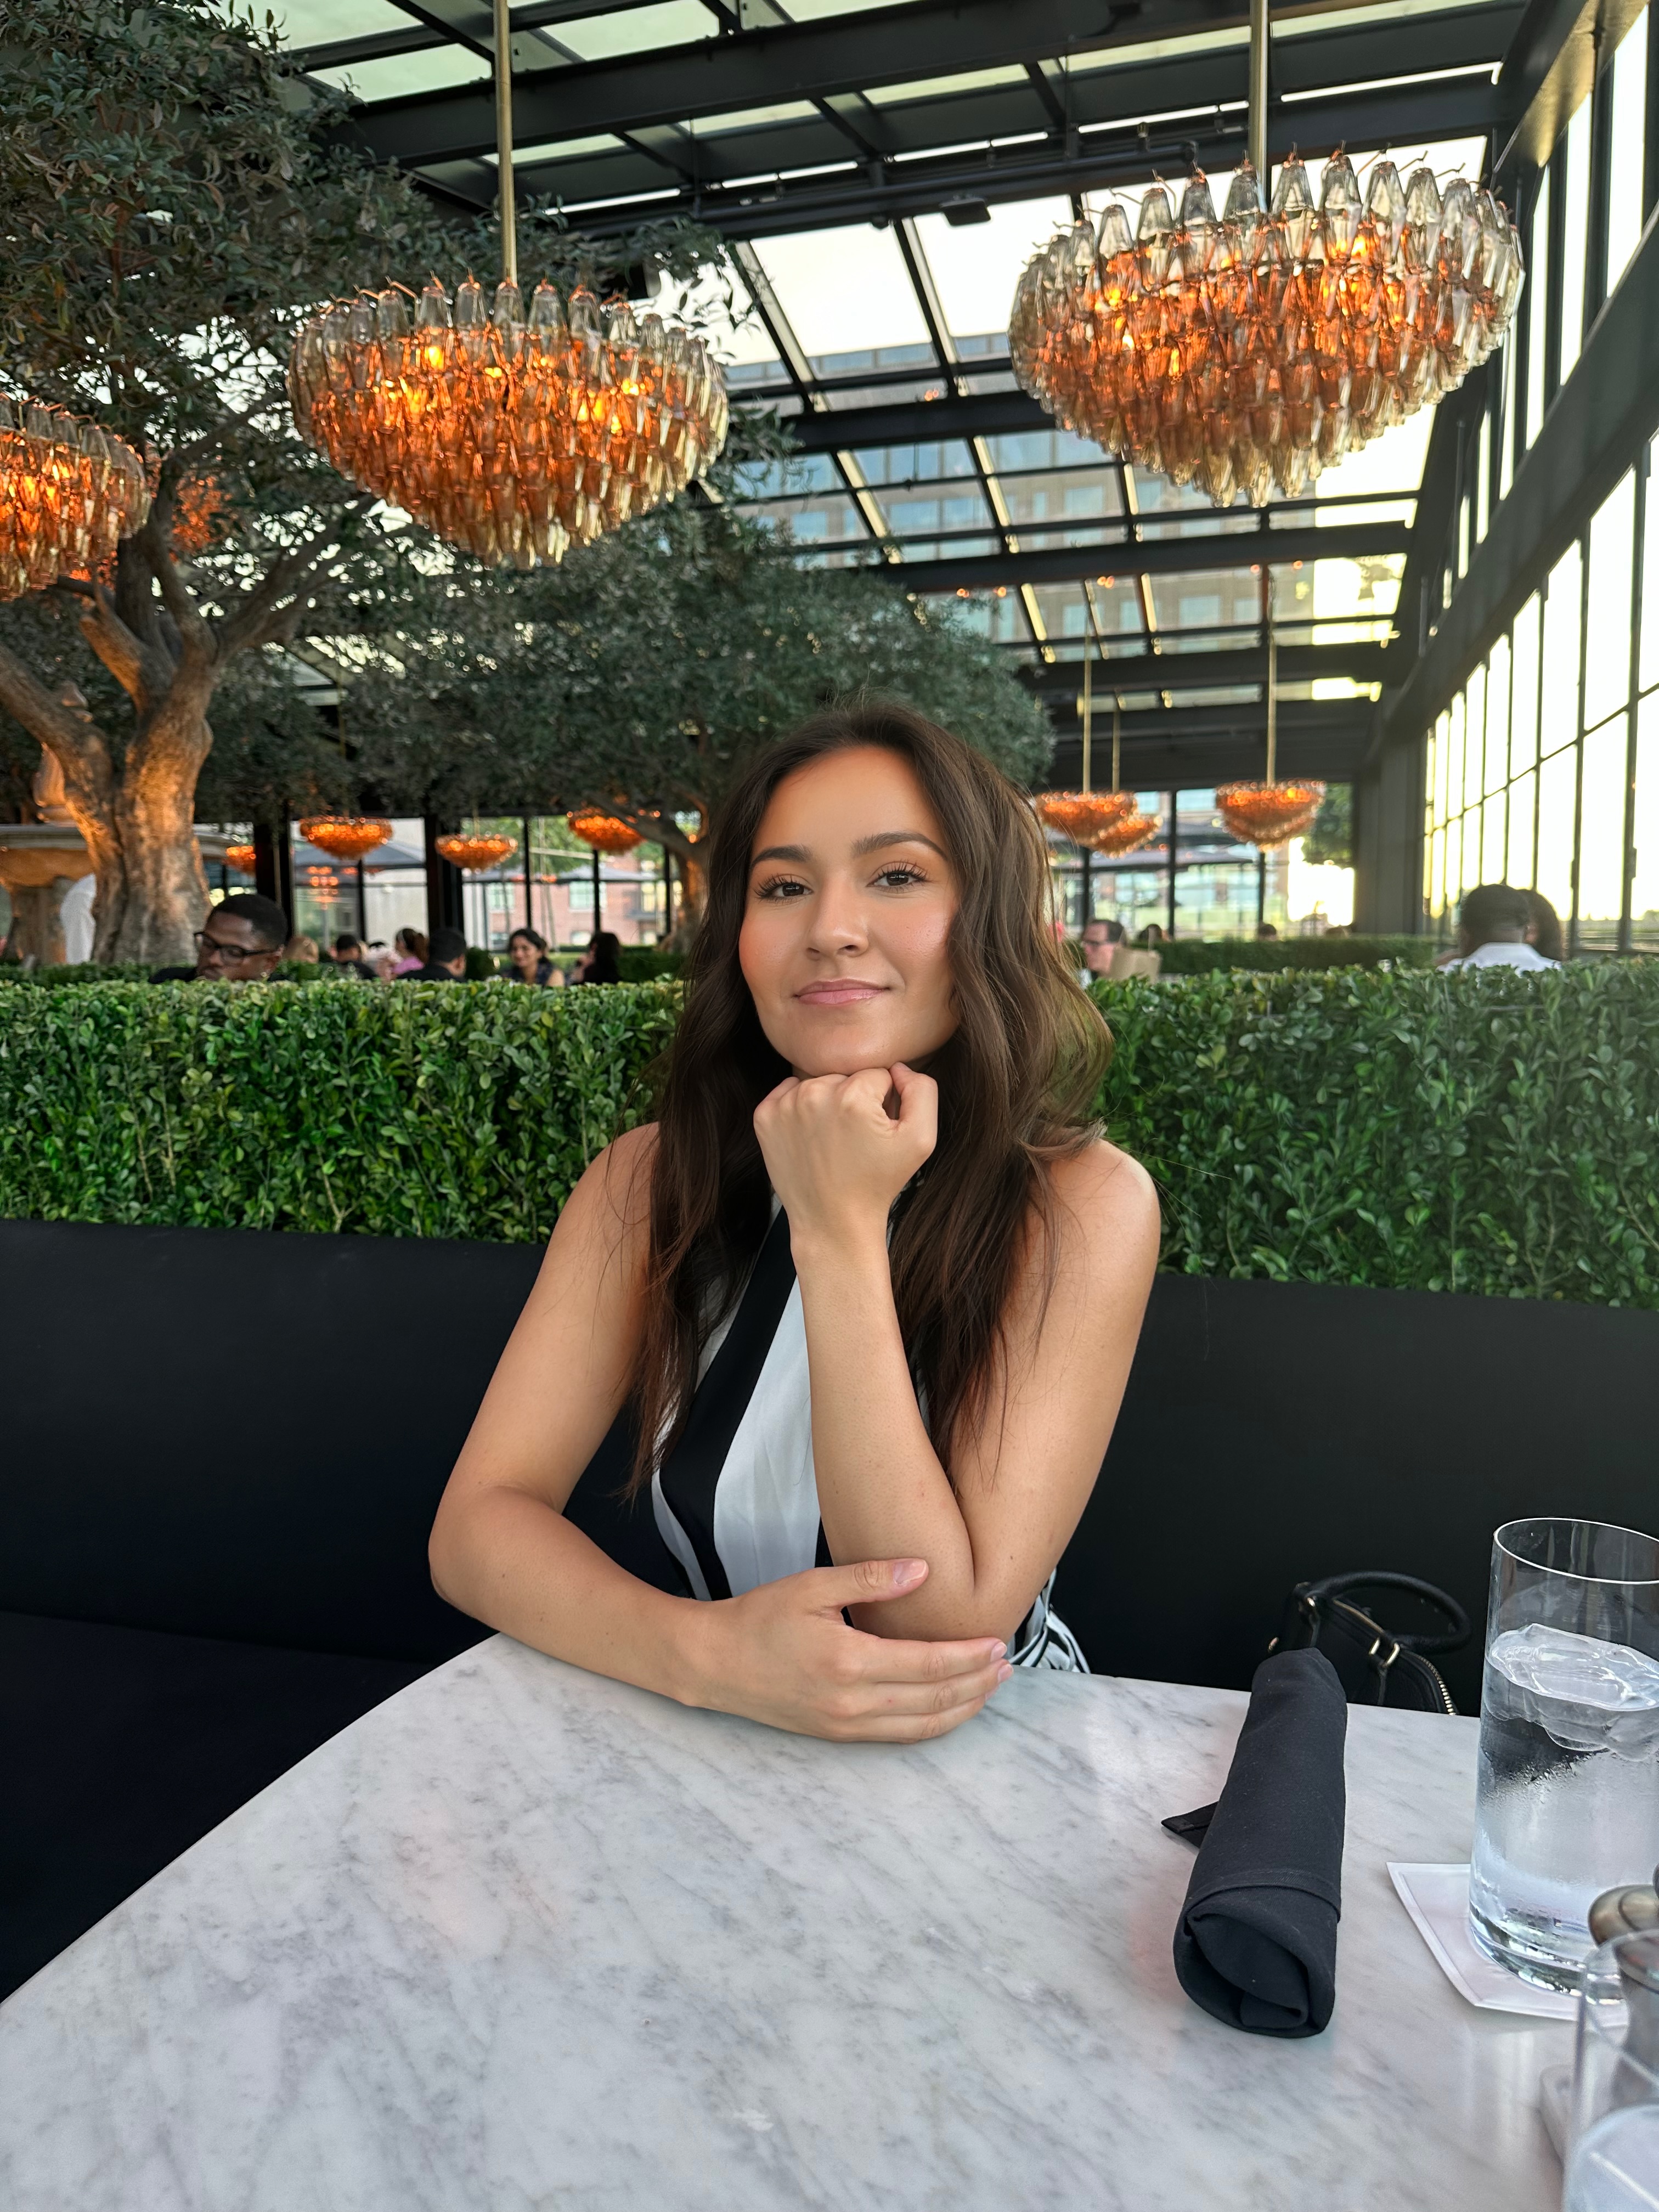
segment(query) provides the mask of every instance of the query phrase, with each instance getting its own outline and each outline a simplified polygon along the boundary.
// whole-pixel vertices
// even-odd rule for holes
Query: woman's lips
[[[841,1006],[866,1001],[880,995],[884,987],[851,979],[817,983],[807,987],[795,994],[799,1001],[805,1005],[821,1006]]]

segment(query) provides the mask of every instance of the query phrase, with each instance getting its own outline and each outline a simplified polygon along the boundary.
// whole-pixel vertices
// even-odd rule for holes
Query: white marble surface
[[[1039,1674],[1016,1675],[982,1717],[939,1743],[912,1750],[821,1745],[681,1708],[571,1670],[498,1638],[445,1667],[347,1730],[202,1841],[0,2008],[0,2206],[16,2212],[1033,2212],[1057,2206],[1096,2211],[1545,2212],[1560,2185],[1534,2107],[1540,2069],[1570,2055],[1567,2027],[1478,2013],[1455,1995],[1390,1890],[1385,1861],[1464,1858],[1471,1833],[1474,1722],[1356,1711],[1349,1734],[1350,1812],[1335,2020],[1323,2037],[1293,2043],[1239,2035],[1200,2013],[1174,1981],[1170,1942],[1192,1856],[1158,1821],[1216,1794],[1245,1702],[1233,1693]]]

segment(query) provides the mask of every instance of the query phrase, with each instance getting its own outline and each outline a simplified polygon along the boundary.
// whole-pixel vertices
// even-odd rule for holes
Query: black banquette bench
[[[424,1544],[439,1493],[540,1256],[529,1247],[0,1222],[5,1385],[0,1469],[0,1996],[16,1985],[196,1838],[341,1727],[483,1633],[431,1591]],[[1570,1510],[1652,1528],[1659,1516],[1659,1316],[1586,1307],[1166,1277],[1158,1282],[1118,1431],[1090,1509],[1063,1562],[1056,1598],[1097,1671],[1244,1686],[1294,1581],[1352,1567],[1398,1567],[1445,1584],[1481,1619],[1492,1528],[1525,1511]],[[571,1513],[635,1573],[674,1586],[649,1516],[616,1503],[621,1468],[590,1470]],[[1466,1710],[1478,1702],[1478,1642],[1449,1674]]]

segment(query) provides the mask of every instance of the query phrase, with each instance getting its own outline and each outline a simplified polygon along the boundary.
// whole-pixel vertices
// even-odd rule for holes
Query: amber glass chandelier
[[[1314,780],[1276,781],[1277,648],[1269,611],[1267,615],[1267,738],[1266,777],[1261,782],[1240,781],[1217,787],[1216,804],[1226,828],[1235,837],[1266,851],[1283,845],[1310,828],[1326,793],[1325,783]],[[1270,576],[1263,570],[1263,608],[1269,607]]]
[[[140,528],[149,514],[151,494],[138,455],[123,441],[58,408],[0,398],[0,602],[49,587],[64,574],[88,574],[113,558],[118,541]]]
[[[1403,182],[1391,161],[1376,162],[1363,189],[1340,149],[1325,166],[1316,201],[1305,164],[1291,154],[1265,208],[1258,179],[1266,174],[1266,5],[1252,8],[1250,154],[1236,174],[1219,218],[1203,173],[1194,170],[1176,206],[1159,180],[1143,197],[1136,220],[1115,199],[1099,219],[1060,234],[1022,272],[1010,317],[1010,349],[1016,380],[1067,429],[1093,439],[1109,453],[1184,484],[1195,482],[1222,507],[1242,489],[1260,507],[1273,488],[1295,497],[1340,458],[1457,386],[1503,337],[1520,293],[1524,266],[1517,233],[1493,197],[1459,177],[1443,193],[1425,165]]]
[[[1082,791],[1040,793],[1035,803],[1040,819],[1079,846],[1114,857],[1133,850],[1149,842],[1161,827],[1161,817],[1141,813],[1133,793],[1121,791],[1121,720],[1118,702],[1113,702],[1112,789],[1103,793],[1091,792],[1092,687],[1092,650],[1085,658],[1082,704]]]
[[[224,849],[224,859],[228,865],[243,873],[252,875],[255,872],[257,862],[257,847],[252,842],[228,843]]]
[[[616,855],[631,851],[641,842],[641,836],[625,821],[595,809],[582,809],[567,814],[567,823],[574,834],[594,851]]]
[[[391,839],[393,829],[390,822],[381,818],[336,814],[325,814],[302,819],[299,825],[301,837],[341,862],[355,863]]]
[[[1081,790],[1039,793],[1035,801],[1036,812],[1044,824],[1079,846],[1094,847],[1099,836],[1133,808],[1133,796],[1117,790],[1117,757],[1115,746],[1113,790],[1101,793],[1091,790],[1092,672],[1093,653],[1086,652],[1083,667]]]
[[[503,276],[491,299],[470,274],[451,294],[434,276],[413,307],[399,288],[364,292],[311,317],[298,333],[289,361],[289,386],[297,428],[342,474],[484,562],[526,568],[560,561],[565,551],[674,496],[713,461],[725,441],[728,415],[724,372],[696,337],[578,286],[564,298],[549,282],[538,284],[526,309],[518,283],[512,160],[510,30],[507,0],[495,0],[495,69]]]
[[[434,841],[440,856],[461,870],[477,872],[485,872],[500,865],[517,850],[518,840],[505,832],[475,830],[441,835]]]

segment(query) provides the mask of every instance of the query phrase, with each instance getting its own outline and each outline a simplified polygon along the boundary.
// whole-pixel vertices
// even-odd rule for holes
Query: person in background
[[[1114,973],[1114,959],[1117,948],[1124,944],[1125,933],[1121,921],[1094,916],[1085,923],[1081,938],[1085,966],[1079,973],[1079,982],[1085,988],[1093,980],[1107,978]]]
[[[619,964],[619,941],[614,933],[605,931],[597,931],[588,949],[576,963],[569,979],[572,983],[617,984],[621,981]]]
[[[1262,941],[1277,940],[1279,933],[1275,926],[1269,922],[1262,921],[1258,924],[1255,933],[1256,939]]]
[[[413,975],[425,963],[428,955],[428,941],[423,933],[404,927],[396,932],[393,943],[395,962],[391,972],[394,979]]]
[[[1166,933],[1160,925],[1154,921],[1145,926],[1136,941],[1138,945],[1147,949],[1158,949],[1166,941]]]
[[[283,958],[289,933],[288,917],[278,905],[258,893],[234,892],[210,909],[203,927],[195,933],[196,966],[163,967],[151,973],[151,983],[203,980],[240,981],[268,979]]]
[[[404,980],[428,981],[465,980],[467,948],[463,933],[458,929],[444,927],[432,932],[428,944],[428,957],[425,963]]]
[[[509,969],[508,980],[544,988],[562,984],[564,977],[548,956],[546,941],[538,933],[526,926],[513,931],[508,942]]]
[[[1465,895],[1460,908],[1458,954],[1443,964],[1446,971],[1503,966],[1525,970],[1539,970],[1559,964],[1541,956],[1526,939],[1534,917],[1528,891],[1503,884],[1478,886]]]
[[[308,934],[296,933],[289,939],[283,954],[284,962],[313,965],[318,964],[320,958],[319,948],[316,939]]]
[[[328,961],[341,975],[356,979],[375,981],[374,973],[363,957],[364,948],[362,940],[353,933],[341,933],[336,939]]]
[[[372,975],[377,981],[390,980],[395,963],[395,956],[383,940],[374,940],[367,946],[364,957]]]
[[[1566,958],[1561,921],[1551,902],[1534,888],[1523,891],[1532,917],[1526,933],[1526,942],[1534,947],[1544,961],[1559,964]]]

